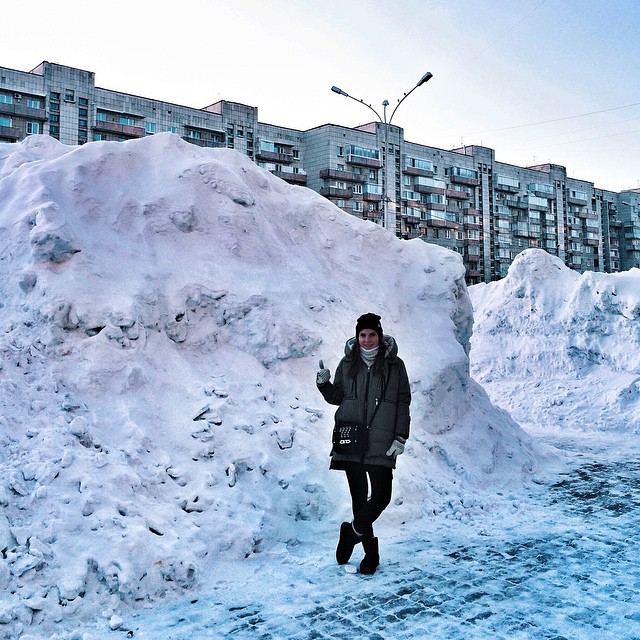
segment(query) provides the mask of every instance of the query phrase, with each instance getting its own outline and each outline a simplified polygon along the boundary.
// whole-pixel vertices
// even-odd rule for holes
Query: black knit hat
[[[375,330],[381,343],[383,339],[383,330],[381,324],[381,317],[373,313],[368,313],[359,317],[357,321],[355,334],[357,338],[363,329],[370,329]]]

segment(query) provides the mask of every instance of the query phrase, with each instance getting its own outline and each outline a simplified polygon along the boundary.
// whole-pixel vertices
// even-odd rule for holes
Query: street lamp
[[[431,72],[426,72],[420,79],[413,88],[399,99],[388,120],[387,119],[387,108],[389,105],[389,101],[385,99],[382,104],[383,108],[383,117],[372,106],[361,99],[355,98],[336,86],[332,86],[331,90],[335,93],[351,99],[367,107],[374,113],[378,120],[384,127],[384,156],[383,168],[384,172],[383,187],[383,226],[395,233],[395,215],[393,221],[393,229],[391,223],[389,214],[388,195],[388,162],[389,153],[388,144],[390,127],[394,116],[399,106],[413,91],[427,82],[434,76]]]

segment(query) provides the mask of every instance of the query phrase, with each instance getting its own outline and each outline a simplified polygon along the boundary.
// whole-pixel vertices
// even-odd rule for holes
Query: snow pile
[[[522,486],[542,459],[527,436],[468,376],[468,352],[473,320],[461,259],[452,252],[418,241],[402,242],[377,226],[350,217],[310,190],[287,185],[232,150],[200,149],[169,133],[123,143],[98,142],[69,148],[48,137],[32,136],[18,145],[0,145],[0,322],[0,437],[1,441],[0,532],[0,626],[49,636],[67,622],[105,620],[118,629],[120,608],[131,602],[148,601],[211,582],[215,559],[240,559],[264,551],[293,548],[330,530],[349,512],[343,475],[327,470],[333,409],[324,404],[314,385],[319,357],[334,371],[358,315],[372,310],[381,314],[386,332],[395,336],[409,372],[414,397],[411,441],[398,466],[394,508],[385,517],[390,524],[438,512],[462,518],[466,510],[483,507],[497,486]]]
[[[527,429],[552,430],[567,428],[589,431],[609,431],[640,433],[640,270],[611,274],[588,272],[581,275],[570,270],[560,260],[539,249],[528,249],[519,254],[513,262],[506,278],[496,283],[475,285],[469,289],[474,308],[475,321],[471,355],[472,375],[487,389],[494,400],[506,409]]]

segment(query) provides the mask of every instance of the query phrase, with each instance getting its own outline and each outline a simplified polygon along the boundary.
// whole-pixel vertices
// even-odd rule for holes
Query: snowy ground
[[[636,521],[640,503],[640,446],[637,440],[619,436],[599,438],[576,434],[544,439],[568,454],[568,469],[551,480],[532,486],[528,492],[505,496],[500,505],[486,512],[477,511],[466,521],[439,516],[417,526],[409,524],[397,532],[381,526],[383,563],[375,576],[368,578],[348,574],[332,562],[333,542],[322,529],[317,539],[305,541],[301,546],[242,563],[222,562],[217,566],[215,583],[211,588],[173,602],[139,611],[127,619],[126,626],[137,638],[177,640],[215,638],[309,639],[314,638],[434,638],[450,640],[582,639],[587,640],[631,640],[640,637],[640,567],[636,557],[640,536]]]
[[[234,151],[202,149],[165,134],[126,143],[93,143],[74,149],[42,135],[0,149],[0,638],[30,640],[249,638],[552,638],[639,639],[637,533],[640,396],[640,272],[577,275],[543,251],[523,251],[503,282],[466,288],[460,256],[418,240],[402,242],[377,226],[349,217],[312,191],[287,185]],[[412,434],[395,476],[394,501],[376,526],[383,558],[379,571],[369,578],[346,572],[333,559],[338,527],[350,509],[342,475],[327,469],[332,409],[323,404],[314,383],[318,358],[334,370],[357,316],[366,311],[380,312],[386,332],[395,334],[412,383]]]

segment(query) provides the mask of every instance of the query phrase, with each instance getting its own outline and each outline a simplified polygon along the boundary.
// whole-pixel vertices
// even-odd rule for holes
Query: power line
[[[465,134],[466,136],[497,132],[547,124],[585,117],[613,111],[620,110],[637,106],[640,106],[640,102],[600,110],[596,111],[553,119],[549,120],[517,125],[501,128],[489,130],[486,130]]]

